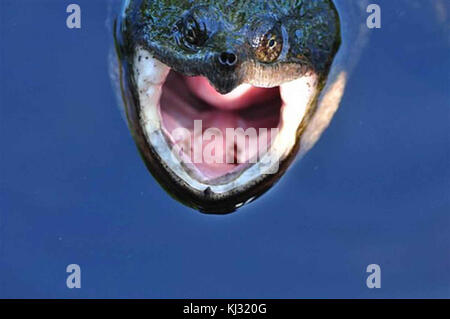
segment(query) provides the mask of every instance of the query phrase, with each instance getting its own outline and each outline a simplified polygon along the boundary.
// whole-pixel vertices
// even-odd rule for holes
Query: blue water
[[[187,208],[170,198],[147,172],[118,108],[110,82],[107,58],[112,39],[105,25],[107,18],[107,1],[72,1],[0,0],[1,30],[0,138],[2,149],[0,157],[0,297],[58,298],[101,297],[186,298],[246,298],[383,298],[450,297],[450,111],[448,7],[444,1],[444,10],[418,2],[378,1],[382,8],[382,29],[369,31],[370,39],[351,77],[339,111],[317,145],[285,175],[281,182],[262,198],[233,214],[225,216],[206,216]],[[70,30],[65,27],[66,5],[74,2],[80,4],[82,11],[82,30]],[[82,270],[82,289],[67,289],[66,284],[66,265],[79,264]],[[380,289],[368,289],[366,285],[366,265],[380,264],[382,285]]]

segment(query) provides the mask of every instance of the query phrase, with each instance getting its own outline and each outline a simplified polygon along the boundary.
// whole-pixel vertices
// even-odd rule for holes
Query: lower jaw
[[[140,123],[147,142],[157,155],[168,175],[194,192],[205,193],[222,199],[232,193],[238,193],[266,179],[268,175],[280,175],[284,169],[280,169],[280,164],[296,152],[295,147],[299,130],[311,106],[316,98],[318,79],[315,74],[310,74],[291,82],[283,84],[279,87],[280,104],[272,109],[276,116],[271,116],[269,121],[261,125],[253,125],[257,128],[278,128],[277,134],[269,139],[267,151],[259,155],[256,162],[249,161],[241,163],[220,163],[219,167],[206,163],[196,163],[194,154],[187,155],[185,151],[172,152],[177,142],[172,130],[182,127],[193,133],[191,137],[195,136],[193,119],[205,120],[206,127],[214,127],[214,122],[219,123],[217,128],[221,131],[229,126],[236,127],[239,113],[226,111],[214,111],[219,121],[214,121],[214,115],[209,114],[210,118],[199,116],[198,110],[194,108],[187,110],[194,113],[186,117],[179,116],[171,117],[169,103],[165,104],[166,99],[171,97],[165,91],[165,85],[170,68],[153,58],[150,53],[143,49],[137,48],[134,63],[134,71],[135,81],[139,95],[139,113]],[[228,126],[223,119],[227,115],[234,124]]]

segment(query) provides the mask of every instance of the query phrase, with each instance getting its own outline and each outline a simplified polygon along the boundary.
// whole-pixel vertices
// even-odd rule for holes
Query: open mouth
[[[244,84],[239,86],[225,96],[217,92],[204,77],[188,77],[174,71],[151,55],[148,51],[137,47],[134,60],[135,81],[139,94],[141,125],[148,141],[172,175],[182,180],[193,188],[202,191],[206,189],[215,193],[223,193],[246,185],[266,174],[276,174],[280,163],[291,153],[296,142],[297,134],[317,93],[317,75],[312,72],[296,80],[271,88],[263,88]]]
[[[281,100],[279,88],[258,88],[245,84],[238,87],[229,94],[223,95],[217,92],[204,77],[187,77],[171,70],[162,88],[162,93],[160,101],[160,115],[162,119],[162,127],[171,147],[177,146],[178,156],[182,158],[185,165],[190,164],[191,171],[198,179],[214,184],[234,175],[238,174],[265,154],[270,147],[272,139],[276,137],[280,121]]]

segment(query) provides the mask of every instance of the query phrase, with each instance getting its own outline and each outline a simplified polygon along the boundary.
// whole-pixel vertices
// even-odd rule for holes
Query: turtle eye
[[[178,44],[182,47],[191,51],[195,51],[205,43],[208,37],[207,29],[205,23],[197,20],[194,16],[188,15],[182,19],[177,23],[175,27],[176,31],[176,39]]]
[[[271,63],[276,61],[280,55],[282,51],[283,45],[283,39],[280,27],[276,25],[269,28],[267,24],[261,23],[256,25],[252,32],[251,45],[253,48],[255,56],[260,62],[267,63]]]

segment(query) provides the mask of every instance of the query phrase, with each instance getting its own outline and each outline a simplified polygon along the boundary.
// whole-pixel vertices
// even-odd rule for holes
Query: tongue
[[[223,95],[217,92],[213,86],[212,87],[207,78],[198,76],[199,77],[186,77],[187,84],[192,92],[199,98],[211,105],[219,109],[226,110],[233,110],[242,109],[269,99],[273,96],[273,90],[269,90],[262,88],[252,87],[251,85],[245,84],[240,85],[231,92],[227,94]]]

